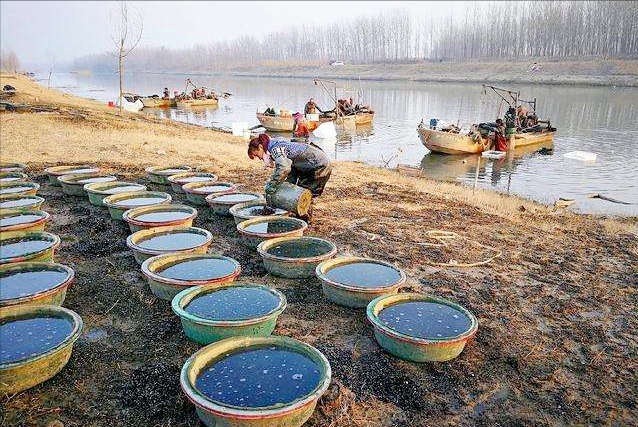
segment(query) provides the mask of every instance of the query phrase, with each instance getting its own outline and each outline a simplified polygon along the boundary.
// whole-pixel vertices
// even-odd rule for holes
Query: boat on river
[[[145,108],[167,108],[176,106],[176,100],[168,98],[162,98],[156,95],[154,96],[148,96],[139,98],[142,102]]]
[[[340,116],[335,119],[335,125],[346,127],[361,126],[372,124],[374,116],[374,112],[356,112],[358,113],[348,115]]]
[[[450,123],[441,124],[438,119],[431,119],[428,127],[423,120],[416,128],[422,143],[432,152],[448,154],[476,154],[495,149],[498,129],[496,123],[482,123],[460,128]],[[536,117],[536,98],[532,101],[525,101],[520,98],[520,93],[497,88],[490,86],[483,86],[493,90],[509,105],[511,110],[516,112],[525,111],[523,116],[511,116],[509,121],[506,113],[505,123],[511,123],[505,128],[504,136],[507,143],[507,150],[531,145],[552,143],[556,129],[551,126],[549,120],[541,121]],[[528,115],[528,110],[522,104],[528,104],[532,109],[532,113]],[[531,123],[521,128],[521,123],[529,121]]]
[[[256,116],[262,127],[273,132],[292,132],[295,124],[295,118],[288,116],[275,116],[257,112]],[[308,127],[309,131],[314,131],[322,122],[332,121],[332,119],[319,117],[319,120],[310,120],[306,119],[308,123]]]

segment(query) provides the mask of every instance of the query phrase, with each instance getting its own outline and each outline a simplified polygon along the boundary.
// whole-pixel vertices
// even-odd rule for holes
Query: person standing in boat
[[[271,139],[267,134],[261,134],[249,140],[248,155],[251,160],[256,158],[262,160],[265,165],[275,169],[265,184],[264,189],[267,202],[271,204],[271,196],[275,193],[282,182],[288,182],[309,190],[314,198],[322,194],[331,175],[332,169],[331,161],[321,148],[313,144],[307,144],[279,139]],[[306,217],[301,219],[310,220],[312,213],[312,208]]]
[[[317,104],[314,100],[313,98],[310,98],[308,102],[306,104],[304,108],[304,114],[317,114],[317,111],[321,113],[323,113],[323,111],[319,108]]]
[[[170,97],[170,93],[168,88],[166,86],[163,91],[163,99],[168,100]]]

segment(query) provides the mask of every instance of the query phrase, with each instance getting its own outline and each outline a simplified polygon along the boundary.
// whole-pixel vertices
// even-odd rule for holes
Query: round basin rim
[[[337,288],[358,292],[367,293],[377,293],[383,290],[389,290],[394,289],[406,283],[407,277],[402,270],[387,262],[371,258],[357,257],[342,257],[340,258],[328,259],[319,264],[315,270],[315,275],[323,282]],[[349,285],[334,281],[326,276],[324,270],[328,264],[334,264],[325,270],[327,271],[339,265],[355,263],[362,263],[364,262],[378,264],[391,268],[399,273],[399,279],[395,282],[386,286],[368,287]]]
[[[196,227],[172,228],[172,227],[162,231],[166,231],[161,233],[159,232],[155,234],[169,234],[172,232],[186,231],[195,234],[205,235],[207,238],[205,242],[191,247],[178,250],[173,250],[168,253],[191,250],[203,246],[210,245],[213,239],[212,233],[207,230]],[[126,240],[127,246],[131,249],[145,254],[160,255],[167,254],[165,250],[152,250],[139,247],[136,242],[133,242],[133,238],[137,233],[146,232],[151,229],[143,229],[129,235]],[[162,227],[154,227],[157,228],[164,228]]]
[[[173,285],[191,287],[201,285],[211,285],[216,283],[223,282],[238,277],[241,273],[241,265],[233,258],[220,255],[184,253],[180,253],[168,252],[170,253],[161,252],[161,253],[147,259],[142,263],[141,270],[146,277],[159,282]],[[203,280],[189,280],[168,278],[160,275],[154,271],[151,271],[150,265],[155,262],[160,261],[169,257],[180,259],[174,264],[196,259],[222,259],[231,262],[235,267],[232,273],[225,276]]]
[[[304,221],[300,219],[292,217],[274,216],[262,216],[245,220],[236,225],[236,229],[240,234],[252,237],[266,237],[268,238],[288,236],[292,233],[303,232],[308,228],[308,224]],[[297,223],[300,227],[293,230],[283,232],[271,233],[263,233],[253,232],[245,230],[246,226],[262,222],[272,222],[275,221],[284,221]]]
[[[154,205],[148,205],[130,209],[124,212],[122,216],[123,219],[130,224],[141,226],[147,226],[150,224],[154,224],[171,225],[181,223],[194,219],[199,215],[197,209],[191,206],[179,204],[156,204]],[[156,211],[160,212],[163,211],[174,211],[183,212],[188,211],[191,215],[185,218],[172,220],[160,221],[144,221],[136,219],[136,216],[142,215],[151,212],[151,213]]]
[[[17,239],[24,238],[32,236],[34,237],[38,236],[42,239],[30,239],[33,240],[45,240],[52,243],[46,248],[36,251],[10,257],[0,259],[3,264],[6,263],[17,262],[11,260],[18,260],[27,257],[32,257],[45,252],[49,251],[54,250],[60,245],[61,241],[60,237],[54,234],[48,232],[42,231],[38,231],[34,232],[29,232],[23,235],[17,236],[5,237],[4,239],[0,239],[0,244],[7,240]]]
[[[0,267],[0,273],[8,270],[24,268],[29,265],[46,267],[50,270],[63,270],[67,273],[67,277],[60,283],[50,288],[24,296],[1,300],[0,298],[0,306],[10,306],[22,303],[27,301],[36,300],[57,292],[61,289],[69,286],[75,281],[75,274],[74,270],[67,266],[59,263],[37,262],[28,262],[6,264]]]
[[[4,226],[0,227],[0,232],[5,232],[19,230],[24,228],[33,227],[49,221],[52,215],[46,211],[34,209],[14,208],[9,208],[0,213],[0,217],[5,215],[12,214],[24,215],[29,214],[35,214],[41,217],[39,219],[29,222],[16,224]]]
[[[337,252],[337,248],[335,244],[325,239],[312,236],[287,236],[265,240],[257,246],[257,251],[260,256],[265,259],[281,262],[302,263],[311,263],[326,259],[332,258]],[[271,246],[274,246],[279,243],[290,241],[294,241],[295,240],[308,240],[319,241],[323,243],[327,243],[330,247],[328,251],[322,254],[310,257],[303,257],[295,258],[279,256],[274,255],[268,252]]]

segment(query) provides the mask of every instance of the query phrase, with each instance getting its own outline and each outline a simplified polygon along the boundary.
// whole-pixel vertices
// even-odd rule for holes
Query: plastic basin
[[[28,175],[22,172],[0,172],[0,183],[20,181],[25,181],[29,179]]]
[[[57,186],[61,186],[60,180],[59,182],[57,177],[67,174],[94,174],[100,172],[100,168],[89,165],[83,165],[68,165],[56,166],[45,169],[45,174],[46,172],[49,178],[49,184]]]
[[[404,273],[389,263],[372,259],[356,257],[342,257],[324,261],[317,266],[315,272],[317,277],[321,282],[323,292],[327,299],[337,304],[348,307],[357,308],[366,307],[371,300],[381,295],[392,294],[396,293],[400,287],[405,283],[406,277]],[[391,283],[382,285],[372,286],[346,284],[335,281],[328,277],[326,273],[333,268],[355,263],[375,264],[380,266],[384,266],[395,271],[397,279]]]
[[[218,195],[230,193],[234,193],[237,188],[235,184],[227,182],[193,182],[182,185],[183,193],[186,193],[187,200],[191,203],[203,206],[207,205],[206,197],[212,195]],[[209,187],[214,187],[214,189],[207,188]]]
[[[0,247],[4,247],[6,251],[10,246],[15,248],[14,244],[22,244],[29,241],[45,242],[44,247],[34,250],[26,249],[17,254],[5,255],[0,255],[0,265],[21,262],[32,261],[53,262],[54,253],[60,243],[60,238],[56,235],[46,232],[40,231],[38,232],[31,232],[23,233],[17,236],[0,238]]]
[[[84,174],[66,174],[57,178],[62,187],[63,192],[68,195],[79,196],[86,196],[87,194],[84,188],[86,184],[98,182],[100,183],[107,182],[112,182],[117,180],[116,176],[97,173],[88,173]]]
[[[275,328],[278,316],[283,312],[286,306],[286,297],[280,292],[267,286],[245,283],[233,283],[214,287],[206,286],[198,286],[187,288],[176,294],[172,301],[172,309],[180,318],[183,329],[188,338],[201,344],[207,344],[227,338],[238,336],[269,336]],[[266,313],[254,316],[250,316],[240,319],[210,319],[188,312],[185,308],[194,298],[228,288],[244,288],[265,291],[275,296],[279,301],[276,307]]]
[[[141,191],[139,192],[130,192],[120,193],[108,196],[103,199],[103,204],[108,208],[111,218],[123,221],[123,215],[127,210],[144,206],[149,206],[161,204],[169,204],[172,200],[170,194],[164,192],[150,191]],[[148,203],[139,200],[144,198],[148,199]]]
[[[141,184],[131,182],[119,181],[111,181],[109,182],[105,182],[89,183],[84,185],[84,190],[88,196],[90,203],[96,206],[104,206],[103,199],[111,195],[125,192],[146,191],[147,187]]]
[[[26,209],[2,209],[0,212],[0,236],[5,237],[11,237],[26,232],[43,231],[46,224],[51,218],[50,214],[42,210]]]
[[[147,173],[149,180],[154,183],[164,185],[169,185],[168,178],[169,176],[174,175],[178,173],[191,171],[193,169],[189,166],[183,165],[176,166],[159,166],[147,167],[145,170]]]
[[[189,400],[195,405],[197,414],[202,422],[209,427],[298,427],[304,424],[310,417],[314,411],[318,400],[328,388],[331,378],[331,368],[325,356],[313,347],[305,343],[286,337],[269,335],[262,337],[248,337],[244,336],[225,339],[206,346],[195,353],[186,361],[181,371],[180,382],[183,391]],[[317,386],[308,394],[290,403],[256,408],[245,408],[226,405],[213,401],[198,391],[195,386],[198,375],[214,361],[236,351],[265,346],[273,346],[300,353],[309,358],[319,366],[321,378]]]
[[[22,163],[6,163],[2,162],[4,163],[0,163],[0,173],[19,172],[23,172],[26,167],[26,165]]]
[[[465,308],[448,300],[426,295],[414,293],[400,293],[400,294],[380,296],[371,301],[367,307],[367,318],[373,326],[375,337],[379,345],[395,356],[407,360],[416,362],[437,361],[446,361],[457,357],[463,350],[468,340],[474,336],[478,329],[478,322],[475,316]],[[383,323],[378,316],[383,309],[397,303],[417,301],[433,302],[449,306],[467,316],[471,320],[469,329],[455,336],[438,339],[425,339],[407,335],[396,330]]]
[[[241,272],[241,268],[238,262],[232,258],[202,253],[177,253],[173,252],[160,255],[154,256],[145,260],[142,264],[141,268],[142,272],[146,277],[152,292],[159,298],[170,301],[181,291],[185,288],[202,285],[208,286],[219,285],[232,282]],[[181,263],[198,260],[208,260],[219,261],[231,266],[231,270],[227,271],[223,274],[216,274],[212,273],[205,278],[198,280],[178,279],[166,277],[161,274],[162,270],[170,266],[174,266]]]
[[[142,229],[146,229],[156,227],[188,227],[192,226],[193,221],[198,215],[197,209],[190,206],[177,204],[159,204],[161,205],[144,206],[128,210],[122,215],[123,220],[129,224],[130,229],[133,233]],[[160,216],[164,215],[168,218],[163,220],[144,219],[144,216],[154,215],[153,214]],[[180,214],[179,218],[171,219],[170,217],[171,213]]]
[[[206,202],[211,208],[216,215],[225,215],[230,216],[230,208],[238,204],[253,201],[265,203],[265,197],[259,193],[249,192],[235,192],[230,194],[214,195],[210,195],[205,198]]]
[[[170,253],[193,253],[202,254],[207,252],[208,248],[212,242],[212,235],[209,231],[195,227],[175,227],[170,226],[166,227],[158,227],[140,230],[128,236],[126,243],[133,253],[136,260],[140,265],[148,258],[158,255]],[[139,246],[145,241],[159,235],[168,235],[183,232],[201,235],[205,237],[201,243],[183,248],[184,249],[164,248],[149,249]]]
[[[214,182],[218,180],[218,176],[216,174],[203,172],[183,172],[173,175],[169,176],[167,179],[171,186],[172,190],[176,193],[184,193],[182,186],[188,183],[195,182]]]
[[[35,195],[40,187],[40,185],[34,182],[20,181],[10,182],[0,183],[0,196],[13,195]]]
[[[83,327],[83,321],[78,314],[65,308],[51,305],[33,305],[29,306],[0,307],[0,324],[5,324],[13,320],[30,319],[40,317],[54,317],[64,319],[71,323],[71,332],[61,343],[45,352],[29,358],[7,363],[0,364],[0,392],[5,395],[10,395],[35,386],[51,378],[64,368],[70,358],[74,343],[80,335]]]
[[[257,251],[262,258],[266,270],[276,276],[290,278],[298,278],[313,277],[317,266],[324,261],[333,258],[337,252],[336,246],[332,243],[326,240],[315,237],[305,236],[299,237],[283,237],[266,240],[260,243],[257,248]],[[269,251],[273,248],[280,245],[284,245],[288,248],[295,248],[293,256],[276,255]]]
[[[239,203],[234,205],[229,208],[229,214],[233,216],[235,223],[238,224],[248,219],[256,218],[264,216],[289,216],[289,212],[282,209],[277,209],[274,213],[267,215],[256,215],[248,213],[242,212],[247,209],[252,208],[262,208],[266,206],[266,201],[260,200],[247,201],[249,202]]]
[[[256,249],[259,244],[265,240],[281,237],[291,237],[302,236],[308,225],[305,221],[296,218],[276,216],[264,216],[247,220],[240,223],[236,227],[242,239],[242,243],[248,247],[254,249]],[[294,227],[293,230],[280,232],[257,232],[248,230],[249,226],[265,223],[272,222],[274,221],[283,221],[290,224],[291,228]]]
[[[0,266],[0,282],[4,282],[0,290],[0,307],[45,304],[60,306],[63,304],[68,289],[74,282],[75,278],[73,269],[61,264],[41,262],[21,262]],[[35,277],[28,285],[36,285],[20,290],[15,289],[10,289],[8,284],[11,277],[24,281],[23,274],[36,274],[39,272],[52,272],[59,273],[59,277],[54,281],[45,285],[40,283]],[[24,285],[23,281],[20,286]]]
[[[45,200],[44,198],[38,196],[32,195],[0,195],[0,209],[4,210],[7,209],[32,209],[39,210]]]

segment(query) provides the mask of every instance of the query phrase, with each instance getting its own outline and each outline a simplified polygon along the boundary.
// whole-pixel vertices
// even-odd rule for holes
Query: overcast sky
[[[140,11],[144,21],[143,46],[185,47],[217,40],[233,38],[245,34],[260,36],[270,31],[301,24],[305,22],[321,24],[397,9],[406,9],[416,14],[437,15],[450,10],[459,11],[465,7],[460,2],[403,2],[399,1],[377,2],[373,1],[359,2],[167,2],[128,2]],[[61,63],[82,55],[110,50],[110,13],[117,7],[117,2],[46,2],[0,1],[0,41],[2,48],[14,50],[23,64],[47,64],[52,60]]]

